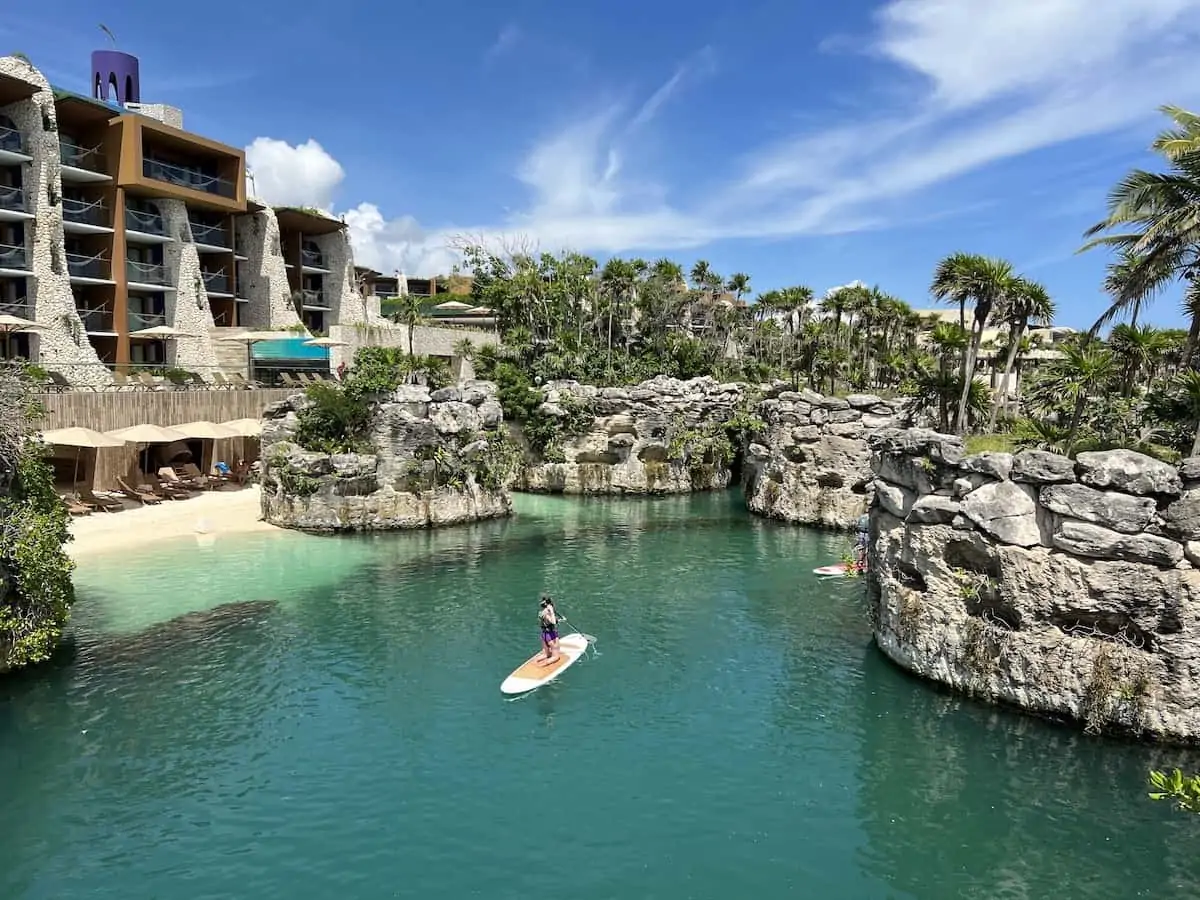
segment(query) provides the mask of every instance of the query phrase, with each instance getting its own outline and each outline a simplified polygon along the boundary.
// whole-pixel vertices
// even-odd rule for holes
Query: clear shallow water
[[[0,682],[0,898],[131,898],[526,897],[545,891],[575,898],[1194,898],[1196,823],[1144,799],[1144,773],[1149,765],[1200,766],[1196,755],[1092,740],[1027,718],[951,699],[901,674],[872,648],[857,582],[819,582],[810,569],[840,556],[845,538],[750,520],[734,495],[639,502],[520,498],[514,520],[441,531],[353,540],[250,534],[199,550],[191,537],[135,561],[87,561],[80,567],[75,646],[57,666]],[[551,589],[578,626],[600,638],[596,652],[548,687],[515,702],[502,700],[498,682],[537,647],[536,596]]]

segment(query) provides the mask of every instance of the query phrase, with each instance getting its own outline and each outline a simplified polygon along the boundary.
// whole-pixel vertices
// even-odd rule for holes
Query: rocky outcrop
[[[873,491],[867,436],[875,431],[897,425],[902,406],[873,395],[857,394],[846,397],[823,396],[812,391],[794,392],[776,384],[755,408],[760,424],[750,432],[742,485],[750,512],[793,523],[848,529],[866,510]],[[884,501],[903,508],[904,497],[887,495]]]
[[[629,388],[585,386],[574,381],[553,381],[541,388],[546,399],[538,412],[552,434],[541,455],[529,458],[516,487],[529,492],[579,494],[666,494],[723,489],[730,485],[736,449],[725,428],[744,407],[748,396],[745,384],[720,384],[709,376],[685,381],[661,376]]]
[[[1178,468],[1129,450],[1082,453],[1074,460],[1038,451],[967,456],[959,439],[927,431],[887,429],[868,437],[876,486],[870,554],[873,624],[877,644],[895,662],[919,675],[986,699],[1012,704],[1040,714],[1082,722],[1089,731],[1133,732],[1182,743],[1200,740],[1200,574],[1194,536],[1200,535],[1200,461],[1189,460]]]
[[[470,382],[432,392],[420,386],[404,385],[372,406],[369,436],[361,452],[331,454],[307,450],[300,445],[302,419],[314,402],[300,394],[270,406],[264,413],[262,444],[262,510],[265,521],[290,528],[318,532],[407,529],[452,524],[510,515],[511,501],[506,488],[516,469],[519,451],[507,435],[494,385],[486,382]]]

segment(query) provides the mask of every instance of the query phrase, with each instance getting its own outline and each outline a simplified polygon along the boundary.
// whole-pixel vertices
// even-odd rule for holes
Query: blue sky
[[[802,282],[819,291],[859,278],[926,308],[931,270],[942,256],[957,250],[1002,256],[1052,290],[1062,324],[1088,325],[1103,306],[1104,251],[1076,255],[1085,228],[1103,215],[1106,192],[1130,167],[1156,165],[1145,149],[1162,123],[1159,104],[1200,107],[1200,68],[1194,64],[1200,0],[790,0],[618,0],[364,3],[302,4],[280,0],[218,0],[202,5],[122,0],[99,11],[93,0],[40,0],[0,19],[0,52],[23,51],[56,84],[86,92],[90,51],[107,46],[100,21],[142,62],[143,100],[181,106],[187,128],[247,149],[258,193],[276,203],[311,203],[347,216],[360,263],[423,275],[448,268],[457,236],[608,255],[708,259],[720,273],[747,272],[756,291]],[[1149,318],[1164,325],[1180,321],[1174,293],[1157,301]]]

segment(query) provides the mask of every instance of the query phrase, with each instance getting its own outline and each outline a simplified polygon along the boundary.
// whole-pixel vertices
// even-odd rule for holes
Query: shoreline
[[[63,548],[74,561],[110,553],[136,551],[163,540],[206,534],[214,537],[257,532],[283,532],[287,530],[261,520],[260,488],[257,484],[236,490],[215,490],[177,501],[168,500],[156,506],[142,506],[111,513],[96,511],[87,516],[73,518],[69,525],[73,539]]]

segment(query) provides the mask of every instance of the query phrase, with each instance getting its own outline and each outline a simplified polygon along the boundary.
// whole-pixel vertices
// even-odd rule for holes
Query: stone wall
[[[1075,460],[1035,450],[965,456],[960,440],[928,431],[885,429],[869,437],[876,483],[870,555],[875,640],[887,656],[914,673],[979,697],[1082,723],[1088,731],[1130,732],[1191,743],[1200,735],[1200,571],[1200,459],[1187,460],[1178,468],[1128,450],[1079,454]]]
[[[330,272],[322,277],[326,299],[330,307],[328,320],[342,325],[359,324],[387,324],[387,320],[378,316],[372,317],[371,311],[357,288],[354,273],[354,261],[347,228],[330,233],[310,238],[322,254],[324,267]]]
[[[743,476],[743,489],[750,512],[792,523],[847,529],[867,510],[873,490],[869,448],[865,438],[873,431],[898,425],[902,411],[901,404],[863,393],[846,397],[823,396],[811,391],[795,392],[776,386],[770,389],[755,410],[765,427],[751,434]]]
[[[236,221],[236,245],[239,254],[247,257],[242,266],[248,283],[239,285],[239,294],[250,302],[239,305],[239,324],[254,330],[269,330],[293,327],[302,324],[291,298],[291,293],[277,218],[270,206],[257,211],[239,216]]]
[[[747,398],[745,384],[720,384],[710,377],[682,381],[661,376],[630,388],[598,388],[571,381],[553,381],[542,388],[545,399],[540,412],[561,423],[563,435],[540,458],[532,455],[517,484],[523,491],[576,494],[664,494],[723,489],[731,483],[733,457],[720,455],[724,427]]]
[[[194,336],[167,341],[167,365],[208,372],[217,367],[217,357],[212,341],[213,316],[201,273],[202,267],[192,236],[187,207],[183,201],[159,198],[155,201],[163,220],[164,230],[173,240],[163,245],[163,257],[167,276],[175,290],[164,291],[166,324]]]
[[[27,211],[36,217],[24,222],[25,246],[33,276],[26,279],[29,316],[43,326],[31,339],[37,348],[37,356],[78,384],[98,385],[111,383],[111,375],[101,362],[90,342],[77,311],[67,270],[62,222],[62,187],[56,109],[49,84],[41,72],[19,57],[0,57],[0,73],[25,81],[38,88],[31,99],[0,108],[26,136],[28,153],[34,160],[22,169]]]
[[[424,387],[404,385],[373,408],[368,452],[329,455],[302,449],[296,442],[300,414],[313,402],[299,394],[266,408],[262,441],[262,509],[265,520],[281,526],[310,531],[390,530],[445,525],[504,516],[512,513],[507,484],[514,466],[516,450],[508,440],[494,386],[486,382],[468,382],[431,393]]]

